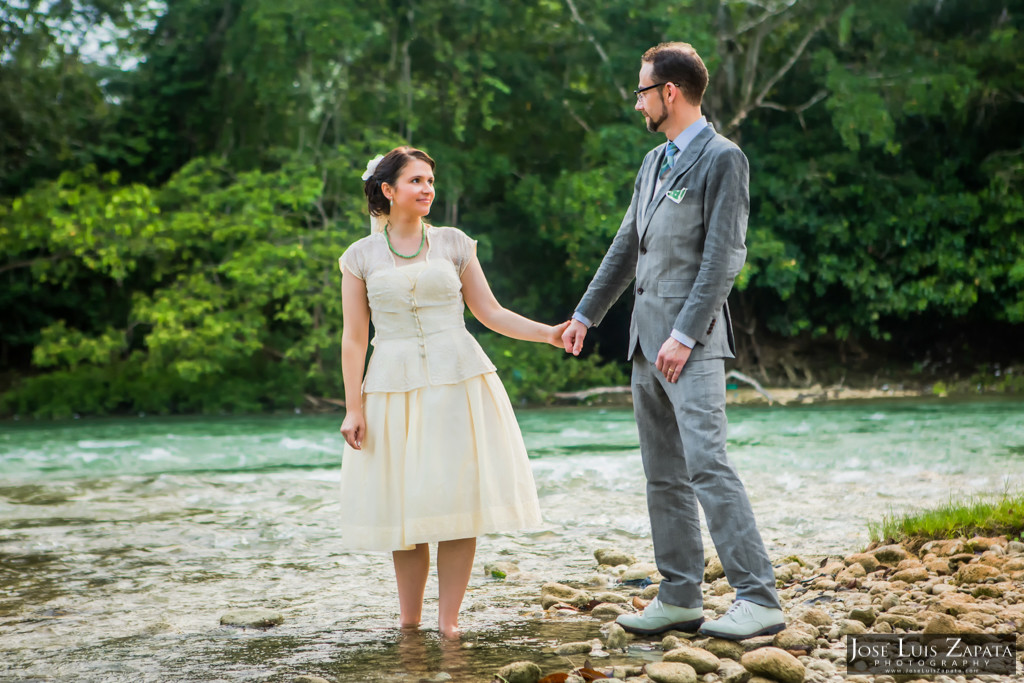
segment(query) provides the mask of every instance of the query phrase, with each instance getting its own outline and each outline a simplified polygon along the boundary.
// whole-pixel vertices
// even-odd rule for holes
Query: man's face
[[[651,132],[658,132],[669,117],[669,113],[664,98],[662,86],[639,93],[634,109],[644,114],[647,129]],[[652,85],[656,82],[653,77],[653,64],[644,62],[640,68],[638,90]]]

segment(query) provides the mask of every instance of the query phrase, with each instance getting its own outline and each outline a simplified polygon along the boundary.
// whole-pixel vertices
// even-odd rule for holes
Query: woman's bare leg
[[[416,545],[414,549],[405,551],[393,551],[393,559],[398,587],[400,606],[400,626],[405,627],[414,627],[420,625],[425,587],[428,578],[429,562],[429,545],[424,543]]]
[[[439,614],[439,629],[442,637],[455,638],[459,637],[458,624],[458,615],[472,571],[476,545],[476,538],[441,541],[438,546]]]

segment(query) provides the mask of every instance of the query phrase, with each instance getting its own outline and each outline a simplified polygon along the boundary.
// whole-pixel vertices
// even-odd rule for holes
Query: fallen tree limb
[[[584,401],[596,396],[624,394],[628,394],[632,391],[629,386],[614,386],[610,387],[597,387],[584,390],[552,393],[553,397],[560,400]],[[756,380],[736,370],[732,370],[726,375],[726,379],[734,379],[748,384],[768,400],[770,405],[776,402],[784,403],[775,397],[761,386]]]
[[[777,401],[773,396],[769,393],[754,379],[736,370],[730,370],[725,379],[735,379],[746,383],[752,386],[756,391],[762,395],[768,400],[770,405]]]
[[[317,409],[324,409],[324,404],[336,407],[344,408],[346,404],[344,400],[327,397],[317,397],[309,394],[305,394],[305,399]]]
[[[552,395],[557,399],[582,401],[592,397],[602,395],[627,394],[631,392],[630,386],[614,386],[612,387],[598,387],[584,390],[569,392],[556,392]]]

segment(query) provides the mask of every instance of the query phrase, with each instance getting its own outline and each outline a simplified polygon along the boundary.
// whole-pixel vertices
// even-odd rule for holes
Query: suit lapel
[[[667,190],[671,189],[674,183],[693,166],[700,157],[706,146],[716,134],[713,127],[710,123],[687,145],[673,167],[665,177],[657,193],[652,196],[643,213],[640,235],[642,239],[658,207],[665,197]],[[662,148],[662,154],[658,155],[651,182],[653,187],[657,181],[657,176],[664,153]]]

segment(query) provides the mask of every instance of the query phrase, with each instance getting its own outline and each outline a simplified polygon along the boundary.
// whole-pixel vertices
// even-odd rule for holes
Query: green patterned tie
[[[670,141],[666,146],[665,155],[659,174],[659,178],[663,178],[674,165],[674,158],[678,150],[674,142]]]

